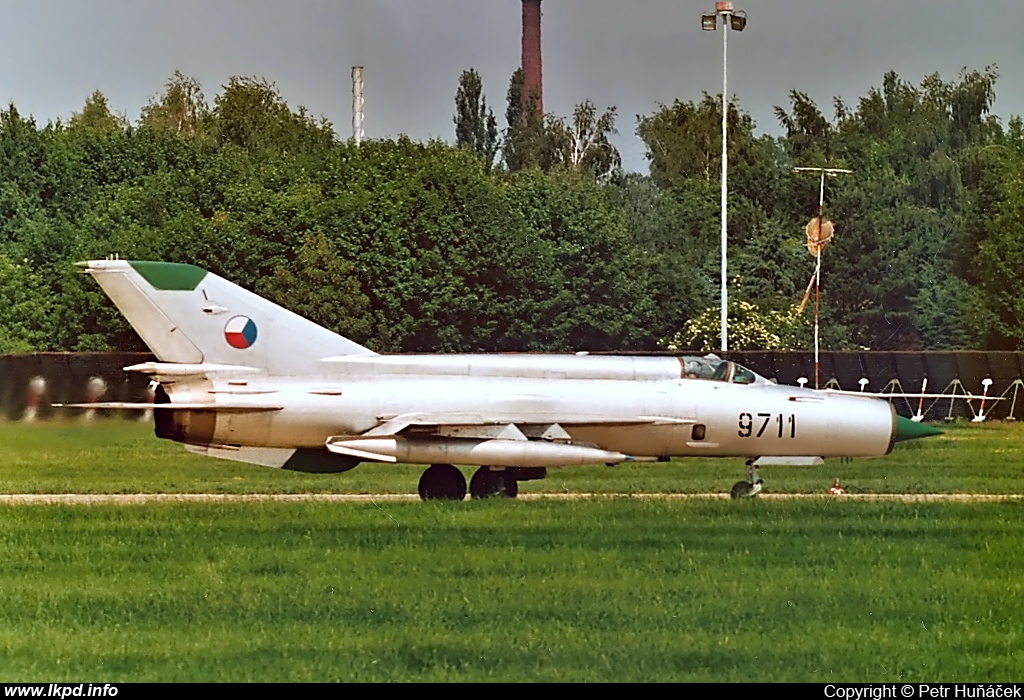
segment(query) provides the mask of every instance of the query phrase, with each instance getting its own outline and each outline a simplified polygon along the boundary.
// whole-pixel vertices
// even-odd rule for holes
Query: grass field
[[[89,425],[80,423],[0,424],[0,493],[295,493],[415,493],[422,467],[366,463],[345,474],[309,475],[196,456],[176,444],[154,438],[151,426],[112,420]],[[1024,425],[1015,423],[944,425],[945,436],[899,444],[889,457],[843,462],[831,460],[821,467],[773,467],[762,469],[767,491],[781,493],[824,493],[838,476],[851,493],[1019,493],[1024,476]],[[521,491],[620,493],[627,492],[724,493],[745,474],[742,459],[693,459],[662,463],[633,463],[616,467],[586,467],[550,470],[547,480],[521,483]]]
[[[873,503],[825,499],[799,502],[610,500],[563,502],[173,504],[125,506],[0,506],[0,681],[459,681],[463,680],[760,681],[1019,681],[1024,669],[1024,505],[1018,503]],[[313,477],[202,459],[150,438],[144,427],[111,422],[94,427],[0,424],[0,492],[230,492],[303,491],[412,492],[420,470],[406,467],[360,467],[349,474]],[[804,470],[765,469],[771,490],[820,493],[840,474],[852,490],[1015,493],[1021,476],[1024,429],[1011,425],[952,426],[949,436],[898,447],[888,458]],[[530,488],[588,491],[725,491],[743,469],[739,460],[560,471]]]

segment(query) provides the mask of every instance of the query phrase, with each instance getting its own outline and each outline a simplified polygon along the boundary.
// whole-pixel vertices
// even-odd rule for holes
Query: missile
[[[485,440],[457,439],[424,441],[399,438],[357,438],[342,437],[329,439],[325,446],[332,452],[377,461],[435,464],[439,463],[499,467],[563,467],[590,464],[611,464],[629,461],[653,461],[654,458],[638,458],[620,453],[584,446],[524,440]]]

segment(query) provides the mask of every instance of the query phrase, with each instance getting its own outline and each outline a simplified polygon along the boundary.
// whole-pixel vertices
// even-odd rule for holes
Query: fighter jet
[[[428,464],[417,486],[422,499],[465,499],[468,483],[457,465],[478,467],[468,485],[471,497],[516,496],[520,482],[545,477],[548,468],[649,461],[691,456],[747,458],[747,478],[732,486],[733,497],[756,495],[763,486],[758,467],[765,464],[816,464],[829,457],[878,457],[889,453],[897,441],[939,434],[939,430],[899,417],[887,401],[778,385],[733,362],[710,357],[512,354],[380,355],[199,267],[179,263],[96,260],[82,263],[159,360],[126,367],[155,381],[155,404],[120,403],[88,404],[88,408],[132,409],[154,408],[156,436],[183,443],[191,452],[272,467],[316,473],[344,472],[363,462]]]

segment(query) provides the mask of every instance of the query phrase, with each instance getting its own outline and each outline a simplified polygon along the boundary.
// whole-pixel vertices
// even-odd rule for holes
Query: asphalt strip
[[[221,503],[292,502],[357,503],[414,502],[421,500],[417,494],[216,494],[183,493],[179,494],[0,494],[0,505],[141,505],[157,503]],[[1024,502],[1024,494],[845,494],[837,496],[826,494],[797,494],[761,493],[756,498],[760,500],[773,501],[805,500],[810,501],[881,501],[911,503],[934,502]],[[729,500],[730,495],[722,493],[524,493],[517,496],[520,501],[563,501],[615,499],[674,501],[701,500]]]

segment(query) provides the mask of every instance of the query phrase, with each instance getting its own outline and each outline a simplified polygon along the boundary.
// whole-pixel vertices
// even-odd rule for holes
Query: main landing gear
[[[480,467],[472,476],[468,489],[473,499],[479,499],[500,496],[515,498],[518,494],[518,484],[521,481],[546,478],[546,468],[518,468],[492,469],[488,467]],[[420,496],[423,500],[464,500],[467,492],[466,480],[459,469],[449,464],[434,464],[429,467],[420,478],[418,489]]]
[[[467,492],[466,480],[459,469],[449,464],[433,464],[424,472],[419,481],[418,490],[422,500],[453,500],[460,501],[464,499]]]
[[[756,496],[762,489],[763,483],[754,459],[748,459],[746,463],[747,477],[749,481],[740,481],[733,485],[730,494],[733,499],[752,497]]]
[[[518,495],[518,481],[506,470],[492,470],[487,467],[481,467],[472,476],[469,487],[472,498],[477,499],[487,498],[495,496],[502,496],[514,498]]]

